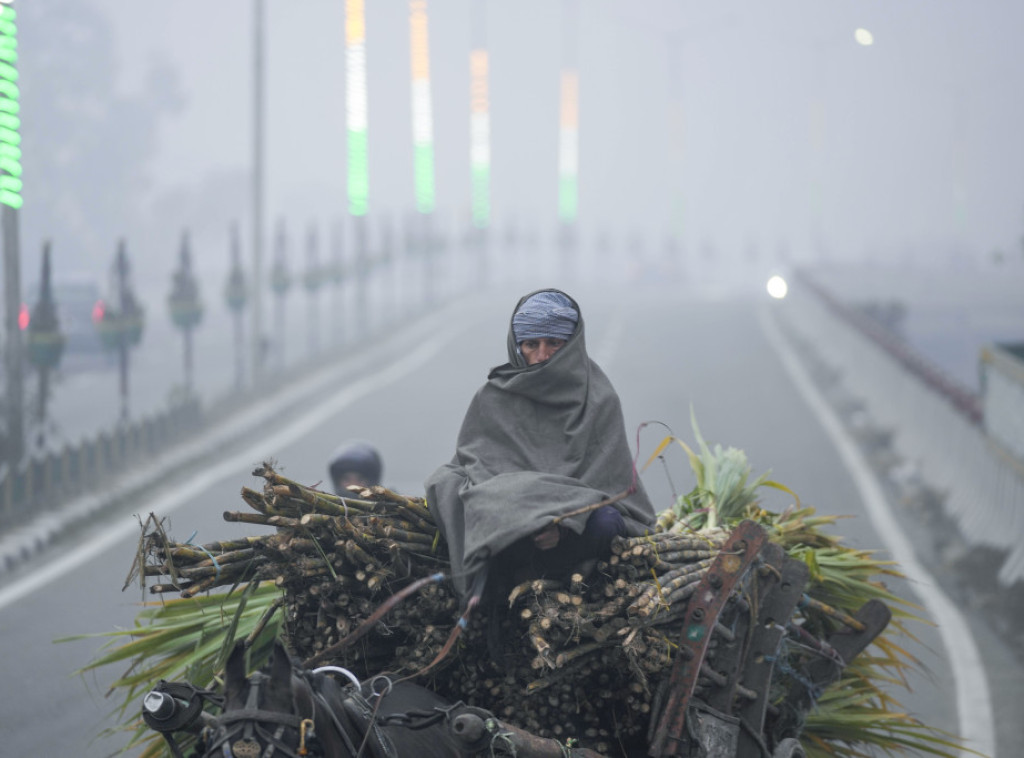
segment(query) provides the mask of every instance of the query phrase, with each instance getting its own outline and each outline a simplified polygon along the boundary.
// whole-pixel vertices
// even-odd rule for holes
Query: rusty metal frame
[[[745,520],[736,527],[714,560],[689,602],[683,624],[683,632],[670,676],[665,702],[660,714],[656,714],[657,722],[648,753],[653,758],[665,758],[679,754],[684,736],[687,709],[694,690],[714,627],[734,588],[746,574],[767,540],[767,535],[764,529],[753,521]]]

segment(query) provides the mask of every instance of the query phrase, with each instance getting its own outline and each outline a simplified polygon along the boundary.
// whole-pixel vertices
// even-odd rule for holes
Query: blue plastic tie
[[[196,546],[203,551],[211,560],[215,569],[215,578],[219,579],[221,568],[215,556],[211,553],[204,547],[201,545]]]

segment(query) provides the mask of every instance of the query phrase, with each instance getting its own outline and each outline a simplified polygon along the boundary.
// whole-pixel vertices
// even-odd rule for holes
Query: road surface
[[[0,590],[0,688],[0,742],[6,755],[105,756],[124,742],[124,737],[96,739],[98,731],[113,724],[116,699],[103,698],[115,667],[82,677],[73,674],[101,650],[103,638],[55,644],[57,638],[129,627],[142,599],[138,588],[120,592],[138,537],[134,514],[153,510],[170,515],[170,534],[183,540],[195,531],[198,544],[243,533],[242,525],[222,522],[221,511],[240,508],[239,487],[254,484],[250,469],[269,456],[288,477],[312,484],[325,480],[325,457],[345,438],[370,438],[384,453],[384,481],[396,490],[422,495],[422,480],[450,457],[464,409],[490,367],[504,362],[507,325],[516,298],[533,286],[471,298],[411,327],[420,331],[384,336],[368,352],[348,356],[350,376],[329,393],[254,436],[223,449],[206,464],[97,524]],[[851,545],[872,549],[884,545],[865,514],[858,490],[827,434],[791,380],[758,319],[763,304],[722,299],[708,302],[676,286],[570,289],[582,306],[590,354],[603,366],[619,392],[630,436],[644,422],[657,420],[691,443],[691,407],[706,440],[745,449],[756,474],[766,470],[822,513],[853,515],[837,527]],[[931,724],[956,729],[955,685],[936,629],[919,626],[920,643],[907,642],[932,675],[913,677],[913,693],[900,696],[909,710]],[[643,478],[659,510],[694,484],[682,451],[667,457],[667,469],[652,466]],[[664,427],[649,425],[639,434],[642,460],[665,435]],[[786,497],[773,491],[763,499],[768,508],[785,507]],[[38,579],[63,556],[66,561],[46,583]],[[900,582],[893,589],[908,596],[912,588]]]

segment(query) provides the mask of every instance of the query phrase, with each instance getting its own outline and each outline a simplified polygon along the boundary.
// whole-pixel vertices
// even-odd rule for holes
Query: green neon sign
[[[0,5],[0,202],[16,209],[22,206],[22,182],[20,120],[20,113],[17,62],[17,32],[15,11],[9,5]]]

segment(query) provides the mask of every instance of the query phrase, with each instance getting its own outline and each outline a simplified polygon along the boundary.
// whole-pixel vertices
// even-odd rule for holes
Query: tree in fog
[[[53,240],[56,276],[63,270],[105,271],[118,235],[132,235],[130,219],[138,217],[141,196],[149,184],[148,163],[156,149],[160,119],[181,108],[184,102],[174,71],[167,65],[152,65],[140,93],[119,92],[115,34],[108,19],[86,0],[49,0],[19,3],[19,55],[25,203],[22,215],[21,236],[25,271],[33,271],[43,238]]]

